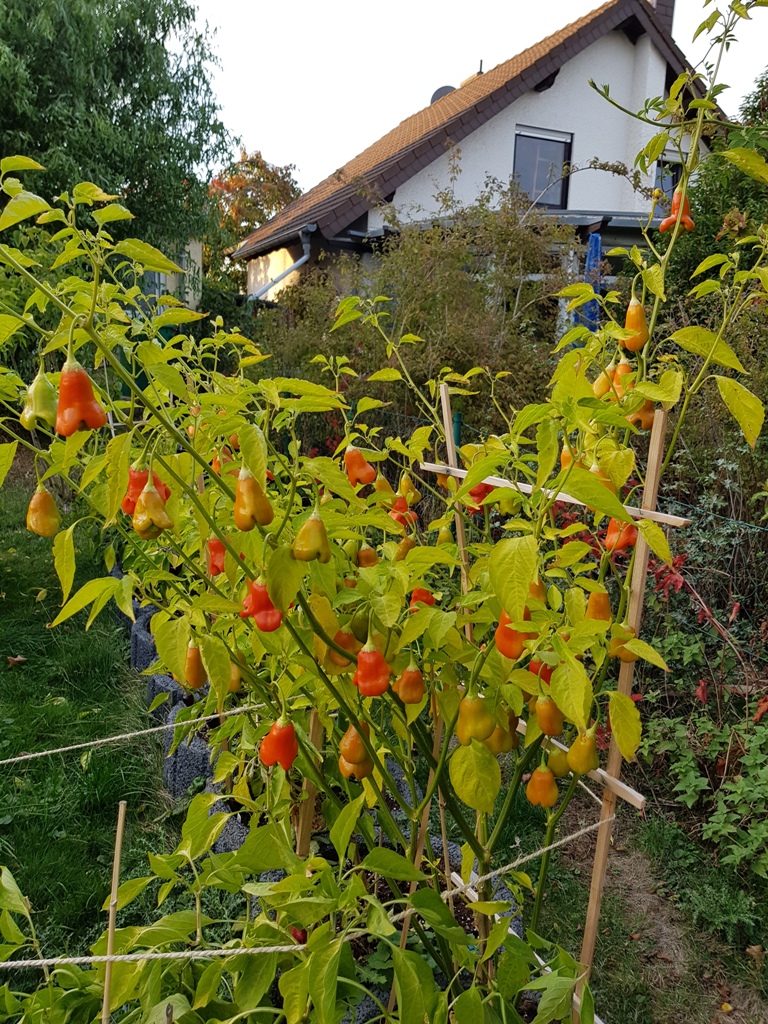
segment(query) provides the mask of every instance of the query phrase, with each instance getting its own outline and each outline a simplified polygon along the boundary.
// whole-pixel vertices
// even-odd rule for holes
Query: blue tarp
[[[591,284],[596,292],[600,290],[600,269],[602,258],[602,241],[600,232],[594,232],[589,237],[585,265],[584,281]],[[576,312],[576,322],[582,324],[592,331],[597,329],[599,317],[599,306],[597,301],[593,300],[580,307]]]

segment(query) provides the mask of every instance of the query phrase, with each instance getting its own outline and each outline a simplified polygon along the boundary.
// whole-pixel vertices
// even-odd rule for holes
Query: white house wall
[[[654,133],[654,129],[623,114],[588,85],[590,77],[599,85],[608,84],[612,98],[630,110],[640,110],[647,96],[663,94],[667,64],[645,34],[633,45],[622,31],[614,31],[596,41],[562,67],[552,87],[542,92],[530,91],[460,142],[460,175],[452,186],[455,197],[465,206],[474,202],[488,175],[506,183],[513,174],[515,132],[517,125],[573,134],[572,161],[575,166],[585,165],[594,157],[607,162],[622,162],[632,169],[635,157]],[[573,174],[569,182],[568,208],[573,210],[616,211],[643,211],[648,202],[632,190],[626,179],[603,171],[586,170]],[[450,187],[451,155],[448,151],[397,189],[393,202],[401,219],[419,220],[437,212],[436,191]],[[383,227],[384,213],[378,208],[369,212],[368,229]]]
[[[287,248],[283,248],[251,260],[247,263],[247,295],[253,295],[295,263],[298,257]],[[265,300],[274,301],[279,292],[285,288],[296,284],[300,277],[300,269],[286,276],[271,289],[260,297]]]

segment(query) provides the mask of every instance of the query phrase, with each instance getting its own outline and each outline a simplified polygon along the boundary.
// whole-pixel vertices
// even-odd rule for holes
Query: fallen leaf
[[[7,659],[9,669],[19,665],[26,663],[27,659],[22,656],[8,656]]]
[[[35,599],[36,602],[40,602],[44,601],[47,596],[47,589],[41,589],[38,593]]]
[[[747,946],[745,952],[756,961],[757,965],[761,968],[763,967],[765,960],[765,951],[761,945]]]
[[[637,932],[633,933],[628,936],[629,940],[634,941],[640,938],[641,934],[640,932]]]
[[[695,692],[696,698],[704,704],[708,703],[707,702],[707,681],[704,679],[700,679],[699,684]]]
[[[768,696],[763,696],[758,702],[757,708],[752,720],[756,723],[759,723],[765,714],[768,713]]]
[[[726,1002],[721,1005],[721,1012],[726,1014],[730,1014],[734,1009],[732,1005]]]

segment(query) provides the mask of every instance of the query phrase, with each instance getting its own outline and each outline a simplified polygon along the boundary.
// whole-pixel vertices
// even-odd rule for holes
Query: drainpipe
[[[318,229],[316,223],[311,223],[306,225],[300,230],[299,235],[304,251],[304,255],[273,279],[246,298],[248,303],[259,299],[263,296],[278,283],[294,271],[309,261],[310,257],[310,234]]]

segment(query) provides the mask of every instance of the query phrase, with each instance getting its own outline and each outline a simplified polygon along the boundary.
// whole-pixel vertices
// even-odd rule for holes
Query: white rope
[[[226,711],[185,721],[169,723],[136,731],[38,752],[22,754],[14,757],[0,760],[0,766],[4,766],[35,759],[120,742],[163,731],[171,730],[185,726],[210,721],[219,721],[223,718],[257,710],[266,706],[262,704],[244,706]]]
[[[193,960],[224,956],[232,956],[300,951],[306,949],[306,944],[292,944],[260,947],[195,950],[162,953],[154,952],[92,956],[19,960],[0,962],[0,969],[43,968],[76,965],[147,961],[176,960],[180,959]]]
[[[602,798],[598,795],[584,783],[583,779],[579,779],[579,785],[598,805],[602,807]]]

